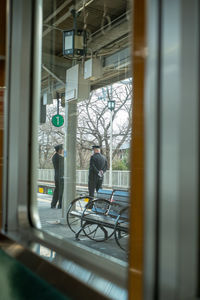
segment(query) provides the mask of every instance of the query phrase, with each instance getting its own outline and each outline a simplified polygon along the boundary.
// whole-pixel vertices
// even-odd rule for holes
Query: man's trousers
[[[51,208],[52,208],[56,207],[57,201],[58,203],[58,208],[62,208],[62,201],[64,186],[64,180],[62,177],[61,179],[57,179],[57,181],[55,178],[55,187],[52,200],[51,204]]]

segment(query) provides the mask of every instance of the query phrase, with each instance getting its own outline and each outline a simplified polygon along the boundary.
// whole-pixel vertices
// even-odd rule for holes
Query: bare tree
[[[130,141],[132,111],[131,107],[132,91],[132,84],[131,79],[125,81],[116,83],[111,86],[107,86],[103,88],[91,92],[90,98],[78,104],[78,117],[77,140],[78,147],[81,152],[84,150],[89,150],[93,144],[99,144],[102,149],[102,151],[106,156],[109,163],[110,144],[111,124],[111,115],[107,105],[109,100],[115,101],[115,108],[112,113],[113,129],[112,133],[113,137],[113,149],[112,158],[114,159],[123,144]],[[81,156],[82,152],[78,155]]]
[[[113,143],[113,150],[112,157],[114,161],[122,146],[130,141],[132,109],[131,110],[132,88],[132,83],[130,78],[125,81],[122,81],[109,86],[104,87],[91,92],[90,98],[78,103],[78,113],[77,136],[77,167],[81,169],[88,168],[89,160],[91,153],[91,146],[95,144],[99,144],[109,163],[110,151],[111,118],[111,114],[108,108],[108,101],[115,101],[115,108],[112,112],[113,130],[112,129]],[[39,133],[38,137],[39,149],[39,168],[51,168],[52,164],[51,159],[54,151],[53,147],[57,144],[64,143],[65,134],[65,130],[64,126],[57,128],[52,125],[52,116],[56,114],[56,100],[55,103],[47,106],[47,112],[46,123],[39,126]],[[65,113],[65,109],[61,107],[60,112],[63,116]]]

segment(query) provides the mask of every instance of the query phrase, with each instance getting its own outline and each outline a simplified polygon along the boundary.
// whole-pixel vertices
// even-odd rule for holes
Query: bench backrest
[[[114,190],[113,193],[111,201],[114,202],[124,205],[127,205],[129,202],[129,193],[128,191]]]
[[[113,192],[112,190],[99,189],[97,193],[97,198],[102,198],[103,199],[110,200]]]
[[[120,190],[108,190],[100,189],[97,194],[97,197],[101,199],[111,200],[112,204],[110,207],[108,215],[115,217],[117,217],[121,210],[129,204],[129,193],[128,191]],[[104,206],[104,202],[98,201],[96,204],[96,208],[95,208],[98,212],[99,213],[104,213],[105,211],[105,209],[101,206]],[[127,215],[127,211],[126,213],[123,215]]]
[[[107,199],[107,200],[123,202],[128,204],[129,200],[129,193],[128,191],[120,190],[111,190],[99,189],[97,193],[97,198]]]
[[[101,214],[116,218],[119,214],[122,208],[121,205],[117,204],[116,204],[113,202],[105,202],[104,200],[98,199],[99,200],[95,200],[94,203],[92,210],[93,212],[97,214]]]

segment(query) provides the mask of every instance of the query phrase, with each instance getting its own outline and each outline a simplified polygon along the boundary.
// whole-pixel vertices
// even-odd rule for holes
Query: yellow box
[[[44,193],[44,189],[40,187],[39,189],[39,193]]]

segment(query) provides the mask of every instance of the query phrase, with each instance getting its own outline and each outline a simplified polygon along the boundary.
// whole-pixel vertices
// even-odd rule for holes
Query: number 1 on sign
[[[58,115],[54,115],[52,118],[52,124],[57,127],[59,127],[63,125],[64,121],[64,119],[62,115],[56,114]]]

